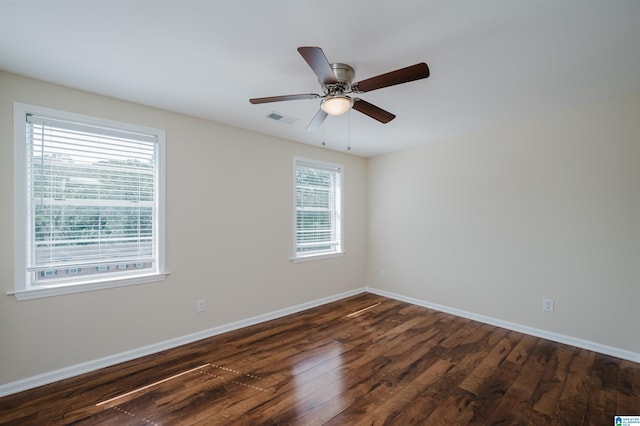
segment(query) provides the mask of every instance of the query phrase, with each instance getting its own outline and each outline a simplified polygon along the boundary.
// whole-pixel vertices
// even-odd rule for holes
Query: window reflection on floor
[[[342,368],[343,363],[342,359],[343,347],[337,342],[331,341],[322,351],[315,355],[296,363],[292,369],[296,400],[296,414],[301,417],[344,392],[344,372]]]

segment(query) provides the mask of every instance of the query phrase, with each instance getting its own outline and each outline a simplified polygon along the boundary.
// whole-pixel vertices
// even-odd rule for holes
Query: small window
[[[343,254],[341,197],[342,193],[342,177],[343,167],[340,165],[299,158],[295,158],[295,248],[294,259],[307,259],[320,256]]]
[[[137,282],[153,281],[164,278],[163,215],[164,131],[15,103],[16,159],[16,260],[19,264],[16,280],[16,294],[60,288],[65,292],[74,292],[83,286],[100,284],[100,288]],[[134,270],[120,267],[128,264],[144,265]]]

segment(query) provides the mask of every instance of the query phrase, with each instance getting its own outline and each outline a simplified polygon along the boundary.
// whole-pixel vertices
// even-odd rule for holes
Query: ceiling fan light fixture
[[[348,111],[351,107],[352,103],[350,98],[346,96],[332,96],[325,98],[322,102],[321,107],[327,114],[335,116],[343,114]]]

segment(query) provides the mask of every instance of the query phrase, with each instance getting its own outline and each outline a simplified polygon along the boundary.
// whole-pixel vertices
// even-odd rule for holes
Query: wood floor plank
[[[640,415],[640,364],[567,346],[373,294],[364,293],[274,320],[265,322],[0,399],[0,424],[5,425],[304,425],[387,424],[410,425],[488,424],[493,425],[581,425],[610,424],[614,415]]]
[[[477,395],[479,390],[487,378],[493,375],[503,361],[510,353],[514,345],[522,336],[515,333],[511,333],[499,341],[481,362],[465,379],[459,386],[460,388]]]
[[[379,338],[376,333],[364,333],[358,337],[350,340],[343,351],[340,357],[351,357],[355,355],[356,359],[348,362],[353,368],[349,375],[358,385],[362,384],[361,380],[369,381],[375,372],[390,363],[389,359],[381,356],[382,353],[400,345],[402,340],[410,338],[411,334],[402,333],[406,330],[406,324],[399,324],[393,321],[387,324],[393,326],[385,335],[384,339]],[[339,395],[343,387],[354,387],[351,385],[343,382],[344,376],[336,376],[335,380],[325,385],[314,383],[307,387],[303,382],[304,378],[303,374],[296,372],[296,387],[290,390],[296,393],[298,407],[301,401],[305,401],[313,390],[315,394],[314,409],[318,409]],[[297,419],[299,415],[306,416],[310,411],[305,409],[299,411],[294,415],[288,411],[289,403],[283,398],[284,403],[280,407],[277,402],[272,412],[278,412],[276,420],[289,422]],[[432,323],[435,319],[417,317],[418,321],[412,320],[408,321],[416,326],[421,322]],[[295,370],[299,369],[302,365],[295,363]],[[334,385],[340,380],[340,386]],[[378,344],[372,345],[373,341]],[[327,386],[330,390],[326,391]]]
[[[491,374],[486,377],[476,391],[470,394],[475,396],[465,408],[464,410],[460,410],[460,416],[452,418],[454,423],[463,424],[487,424],[487,421],[519,375],[523,366],[516,363],[505,361],[500,367],[493,370]],[[510,336],[514,339],[514,343],[518,341],[518,336]],[[435,414],[437,418],[442,416]]]
[[[533,336],[523,335],[521,339],[509,354],[505,360],[506,361],[522,365],[525,363],[529,355],[535,346],[539,339]]]
[[[443,419],[459,417],[460,410],[468,405],[476,396],[457,387],[480,362],[485,358],[492,348],[492,343],[504,337],[507,332],[502,329],[483,325],[472,328],[476,331],[470,334],[465,331],[456,334],[457,346],[453,346],[447,351],[440,354],[441,358],[448,360],[452,363],[452,367],[441,377],[392,419],[395,424],[443,424]],[[447,406],[456,412],[444,412],[442,406]],[[468,329],[467,325],[461,327]]]
[[[531,404],[532,396],[541,378],[550,355],[553,351],[553,345],[539,339],[537,339],[537,343],[530,353],[525,363],[523,364],[518,376],[509,388],[502,399],[497,403],[492,413],[487,420],[487,424],[503,424],[507,425],[518,424],[527,424],[522,423],[525,409],[530,408]]]
[[[532,408],[540,413],[551,416],[555,413],[562,390],[566,382],[569,366],[575,354],[575,348],[559,345],[556,349],[545,370],[532,397]]]
[[[426,407],[423,405],[422,407],[411,404],[412,408],[416,409],[417,413],[409,413],[398,416],[397,420],[401,422],[412,422],[404,424],[417,424],[423,421],[427,424],[452,424],[459,419],[461,414],[466,410],[478,396],[459,387],[456,387],[445,396],[447,397],[440,397],[445,393],[439,394],[428,393],[431,400],[431,406],[428,411],[424,411]]]
[[[455,332],[450,335],[444,340],[439,344],[443,347],[450,349],[455,347],[463,343],[470,335],[474,335],[481,326],[482,324],[478,322],[465,319],[461,319],[460,322],[464,325]]]
[[[585,422],[592,425],[605,424],[611,420],[616,413],[617,405],[617,395],[618,373],[621,360],[613,357],[601,354],[596,354],[594,362],[590,381],[589,396],[586,409]]]
[[[410,367],[418,363],[429,364],[437,359],[432,346],[428,345],[429,340],[437,340],[436,334],[445,335],[450,328],[444,327],[434,328],[422,332],[401,334],[395,341],[385,341],[384,344],[368,348],[362,359],[364,363],[360,374],[351,374],[356,377],[363,376],[364,380],[348,382],[344,393],[339,395],[340,399],[348,398],[351,402],[346,410],[342,410],[331,420],[330,424],[346,424],[355,421],[370,409],[386,401],[405,382],[413,380],[411,374],[406,374]],[[381,360],[385,361],[380,368],[371,369],[370,366]],[[424,325],[433,321],[423,319]],[[455,324],[448,323],[450,327],[455,327]],[[418,325],[415,330],[423,330]]]
[[[618,373],[617,396],[617,402],[616,415],[640,415],[640,364],[624,360],[620,364],[620,368]]]
[[[583,424],[588,398],[588,394],[590,377],[596,353],[580,349],[576,349],[574,356],[569,367],[562,392],[560,395],[554,416],[554,423],[561,425]]]
[[[452,367],[450,361],[440,359],[434,363],[418,375],[405,386],[402,387],[386,401],[372,410],[364,414],[353,424],[357,426],[383,424],[387,419],[396,417],[405,407],[410,405],[420,393],[430,385],[434,383]]]

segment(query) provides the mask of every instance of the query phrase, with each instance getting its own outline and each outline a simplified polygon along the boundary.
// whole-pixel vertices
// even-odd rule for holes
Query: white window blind
[[[341,200],[342,182],[342,166],[316,162],[308,160],[296,159],[295,164],[295,195],[296,201],[295,254],[296,258],[335,253],[340,253],[342,248]]]
[[[27,206],[26,289],[63,284],[83,283],[117,277],[126,277],[159,272],[158,224],[159,204],[158,181],[158,135],[150,134],[31,114],[26,114],[26,168]]]

